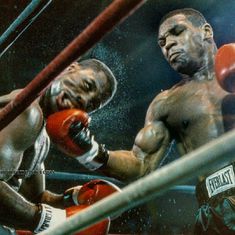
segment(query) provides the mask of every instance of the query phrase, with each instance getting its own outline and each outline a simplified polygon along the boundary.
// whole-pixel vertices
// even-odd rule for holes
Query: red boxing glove
[[[76,235],[104,235],[108,234],[109,229],[110,225],[110,219],[108,218],[104,220],[91,226],[84,230],[80,232],[73,234]],[[77,206],[73,206],[66,209],[66,213],[67,217],[71,216],[88,207],[88,205],[81,205]]]
[[[115,192],[119,192],[122,190],[121,189],[112,183],[108,181],[99,179],[95,180],[93,180],[87,183],[82,186],[78,193],[77,198],[79,204],[91,205],[96,202],[110,195]]]
[[[60,150],[65,153],[71,156],[75,156],[83,154],[86,150],[83,149],[72,140],[70,134],[69,136],[69,131],[72,124],[76,123],[80,123],[81,127],[81,129],[84,128],[88,127],[89,122],[90,118],[89,118],[88,114],[81,110],[73,109],[67,109],[55,113],[49,116],[47,120],[46,127],[47,132],[51,139],[53,143],[55,143]]]
[[[235,92],[235,43],[230,43],[232,44],[227,44],[218,49],[217,53],[215,57],[215,68],[216,78],[221,87],[225,90],[229,92]]]
[[[98,180],[93,180],[87,183],[82,186],[79,186],[71,188],[65,191],[64,196],[64,201],[65,207],[73,205],[91,205],[115,192],[120,192],[121,190],[119,187],[108,181],[100,179],[96,179]],[[112,220],[117,218],[120,215],[118,214],[111,218]]]
[[[112,183],[108,181],[100,179],[90,181],[82,186],[73,187],[65,191],[64,196],[64,198],[65,206],[78,205],[91,205],[115,192],[121,191],[121,189]]]

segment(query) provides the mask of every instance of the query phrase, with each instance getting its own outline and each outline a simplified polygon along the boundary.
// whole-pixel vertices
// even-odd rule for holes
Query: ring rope
[[[32,1],[22,12],[1,36],[0,39],[0,57],[1,57],[27,28],[31,25],[34,21],[43,11],[51,2],[53,0],[32,0]]]

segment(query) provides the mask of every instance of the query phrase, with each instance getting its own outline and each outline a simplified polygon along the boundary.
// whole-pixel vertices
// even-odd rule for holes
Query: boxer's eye
[[[91,81],[85,80],[83,84],[84,90],[86,91],[90,91],[94,90],[95,87],[93,82]]]
[[[88,90],[92,89],[91,88],[91,85],[87,82],[84,82],[84,87]]]
[[[166,43],[166,40],[164,39],[160,39],[159,38],[158,43],[160,47],[164,47]]]
[[[171,32],[172,34],[177,36],[178,35],[179,35],[186,29],[184,25],[179,25],[175,27],[171,30]]]
[[[69,72],[74,71],[76,69],[77,65],[77,64],[74,63],[72,64],[68,67],[67,68],[66,70]]]

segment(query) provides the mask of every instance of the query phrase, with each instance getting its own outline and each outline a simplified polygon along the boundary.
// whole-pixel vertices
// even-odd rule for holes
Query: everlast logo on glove
[[[206,178],[206,185],[208,193],[209,198],[216,195],[229,189],[235,187],[235,179],[233,167],[232,165],[229,166],[224,168],[220,170]]]

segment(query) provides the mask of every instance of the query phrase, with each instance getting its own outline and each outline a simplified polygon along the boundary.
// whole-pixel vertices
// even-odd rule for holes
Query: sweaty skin
[[[165,20],[160,26],[158,42],[161,48],[163,54],[173,69],[177,71],[182,77],[182,81],[170,89],[162,92],[153,100],[148,109],[144,126],[137,135],[135,142],[131,151],[110,151],[110,155],[109,160],[104,172],[115,177],[125,180],[132,180],[140,177],[156,169],[164,155],[171,141],[175,139],[181,154],[183,155],[211,141],[230,129],[234,128],[234,96],[222,90],[215,80],[214,67],[214,56],[216,52],[216,47],[213,40],[213,33],[209,24],[206,24],[201,27],[196,27],[182,14],[177,14]]]

